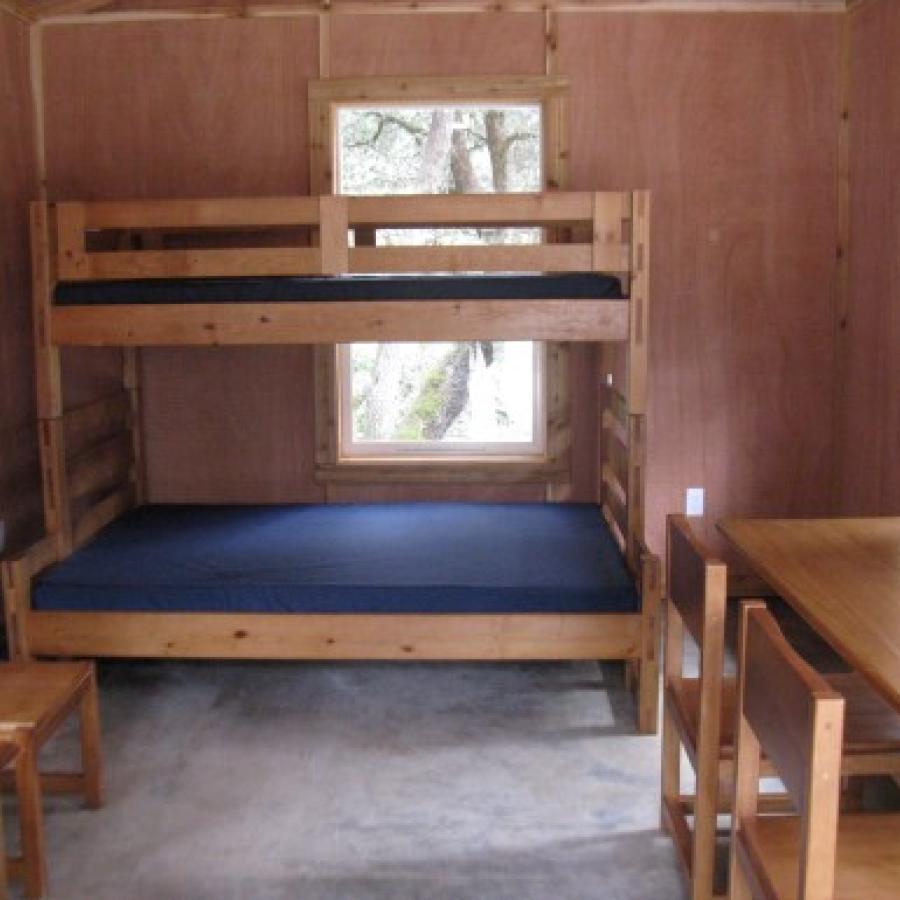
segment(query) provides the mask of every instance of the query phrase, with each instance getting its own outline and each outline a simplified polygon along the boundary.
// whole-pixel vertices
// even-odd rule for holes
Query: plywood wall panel
[[[840,440],[841,466],[841,511],[846,514],[900,515],[900,54],[900,5],[892,0],[875,0],[852,14],[851,149],[851,283],[845,341]]]
[[[28,202],[35,197],[37,189],[29,76],[29,46],[27,25],[0,11],[0,518],[5,519],[8,535],[13,542],[39,528],[41,519],[40,484],[35,422],[28,231]]]
[[[104,199],[155,196],[190,197],[305,193],[308,181],[306,158],[306,82],[318,68],[317,21],[307,18],[126,23],[94,26],[51,27],[46,32],[44,51],[48,157],[48,190],[53,199]]]
[[[291,20],[239,20],[143,23],[49,28],[45,45],[49,190],[53,198],[191,197],[306,193],[308,182],[306,84],[318,71],[318,25],[314,18]],[[205,353],[148,350],[143,354],[149,496],[156,501],[305,499],[317,490],[311,481],[311,349],[254,349]],[[103,384],[111,363],[88,350],[70,370],[79,372],[81,387],[70,392],[78,397]]]
[[[544,16],[539,13],[498,13],[489,14],[371,15],[338,15],[331,18],[329,56],[332,77],[390,76],[495,75],[544,75]]]
[[[153,473],[152,500],[159,502],[265,502],[316,501],[324,498],[324,491],[313,482],[314,444],[313,392],[307,389],[313,379],[312,355],[303,347],[237,348],[187,348],[157,349],[145,359],[145,429],[149,470]]]
[[[710,514],[820,514],[828,511],[831,455],[832,329],[832,280],[835,215],[838,19],[832,16],[570,15],[560,18],[559,70],[571,79],[571,186],[653,189],[653,284],[648,512],[651,540],[659,548],[665,512],[681,508],[686,486],[705,486]]]

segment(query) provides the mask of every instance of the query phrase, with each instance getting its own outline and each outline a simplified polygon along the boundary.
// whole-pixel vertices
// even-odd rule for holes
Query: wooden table
[[[770,519],[725,519],[718,525],[725,538],[773,588],[900,712],[900,518],[782,520]]]

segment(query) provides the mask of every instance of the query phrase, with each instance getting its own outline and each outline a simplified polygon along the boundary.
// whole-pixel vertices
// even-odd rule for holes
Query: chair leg
[[[659,666],[655,659],[644,658],[638,665],[637,701],[638,709],[638,731],[643,734],[655,734],[658,728],[659,706]]]
[[[717,825],[717,799],[715,792],[714,782],[705,781],[698,772],[698,784],[694,810],[694,832],[692,852],[691,893],[692,900],[711,900],[714,894],[715,861]]]
[[[745,873],[743,869],[739,864],[735,864],[732,857],[732,864],[730,872],[728,900],[753,900],[753,894]]]
[[[681,789],[681,746],[677,730],[669,714],[665,697],[663,703],[663,726],[661,756],[662,766],[661,791],[661,827],[666,830],[667,820],[666,800],[670,799],[677,802]]]
[[[18,799],[24,874],[25,895],[31,900],[42,897],[46,891],[47,881],[41,788],[37,764],[37,748],[32,734],[23,736],[16,765],[16,779]]]
[[[102,754],[98,694],[95,675],[92,673],[90,681],[79,700],[79,713],[82,761],[86,805],[90,808],[99,808],[103,802],[102,779]]]

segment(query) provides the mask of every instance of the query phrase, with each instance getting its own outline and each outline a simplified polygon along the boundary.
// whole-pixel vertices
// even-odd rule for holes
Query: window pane
[[[353,344],[347,349],[345,358],[349,367],[353,443],[403,442],[449,444],[515,443],[529,445],[540,437],[535,434],[536,368],[534,344],[530,342],[464,342],[456,343],[403,343]]]
[[[340,193],[370,195],[428,193],[526,192],[541,190],[541,109],[537,103],[490,108],[475,106],[444,106],[421,108],[405,106],[368,108],[345,107],[338,110]]]

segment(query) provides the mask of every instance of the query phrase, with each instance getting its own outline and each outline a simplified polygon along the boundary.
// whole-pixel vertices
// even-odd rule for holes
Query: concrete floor
[[[75,798],[48,798],[46,824],[52,898],[59,900],[435,900],[585,900],[681,900],[685,895],[671,844],[658,830],[659,739],[634,735],[631,699],[622,686],[620,666],[595,664],[505,665],[106,663],[101,669],[101,696],[106,764],[107,806],[96,812],[83,811]],[[75,758],[76,734],[71,728],[46,749],[47,765]],[[14,803],[6,801],[7,829],[14,823]]]

